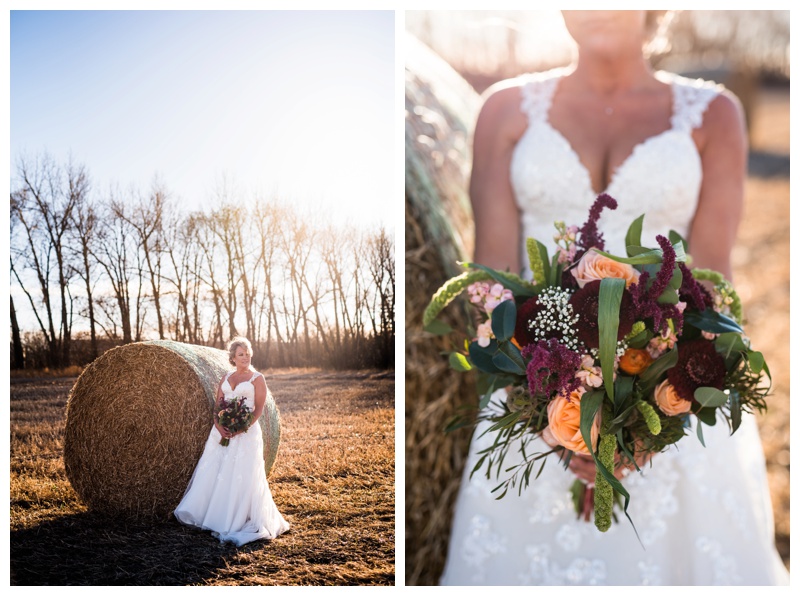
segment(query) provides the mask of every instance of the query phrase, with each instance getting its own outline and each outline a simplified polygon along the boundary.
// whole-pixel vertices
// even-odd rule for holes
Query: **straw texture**
[[[405,98],[406,102],[405,306],[406,320],[406,585],[435,585],[442,570],[447,550],[454,501],[457,494],[471,435],[466,429],[445,435],[443,427],[460,405],[476,405],[475,377],[451,371],[442,352],[453,350],[452,339],[434,336],[422,330],[423,312],[434,292],[450,277],[461,272],[456,263],[471,257],[474,240],[472,213],[467,192],[470,164],[469,137],[479,106],[479,98],[472,88],[441,59],[411,37],[407,43]],[[462,326],[468,313],[462,300],[457,300],[446,308],[439,319],[453,326]]]

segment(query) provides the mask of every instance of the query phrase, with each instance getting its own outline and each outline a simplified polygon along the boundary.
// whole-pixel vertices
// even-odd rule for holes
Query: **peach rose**
[[[551,401],[547,408],[549,425],[543,430],[543,439],[552,446],[557,444],[575,452],[589,455],[590,453],[581,435],[580,428],[580,402],[585,390],[582,386],[571,392],[568,399],[566,395],[560,394]],[[595,417],[591,432],[592,448],[596,447],[600,428],[600,414]]]
[[[655,394],[655,400],[660,410],[665,414],[669,416],[673,416],[689,412],[691,408],[691,402],[680,398],[672,385],[666,380],[656,387]]]
[[[653,361],[653,359],[647,351],[643,349],[628,348],[619,360],[619,368],[624,372],[633,375],[639,374],[650,366]]]
[[[590,249],[584,255],[575,267],[570,271],[577,281],[578,285],[582,288],[589,282],[599,280],[606,278],[621,278],[626,280],[626,288],[637,282],[640,274],[633,266],[627,264],[621,263],[597,253],[594,249]]]

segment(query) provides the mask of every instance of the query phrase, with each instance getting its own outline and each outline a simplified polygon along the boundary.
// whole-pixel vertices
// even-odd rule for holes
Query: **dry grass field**
[[[12,378],[10,400],[10,572],[12,585],[393,585],[395,581],[395,528],[394,371],[332,372],[298,369],[264,371],[281,413],[282,438],[277,461],[269,479],[275,503],[293,528],[275,540],[251,543],[239,548],[218,542],[210,533],[185,527],[173,520],[148,524],[105,518],[86,510],[67,480],[62,459],[66,400],[75,378]]]

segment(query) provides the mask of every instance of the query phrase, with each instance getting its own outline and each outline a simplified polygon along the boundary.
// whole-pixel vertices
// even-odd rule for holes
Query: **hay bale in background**
[[[225,350],[160,340],[131,344],[109,350],[85,369],[75,384],[68,399],[64,446],[64,462],[67,475],[74,489],[91,510],[137,518],[168,517],[179,502],[201,455],[212,425],[212,413],[217,385],[224,374],[232,368]],[[276,459],[280,436],[280,417],[270,392],[260,422],[264,439],[265,471],[268,475]]]
[[[452,349],[451,339],[433,336],[422,330],[422,314],[431,296],[446,279],[460,272],[456,262],[471,257],[474,244],[474,229],[467,189],[471,164],[469,138],[480,104],[479,96],[448,64],[410,36],[406,45],[406,179],[405,232],[406,432],[406,566],[406,585],[435,585],[442,571],[447,551],[453,509],[468,449],[470,434],[466,429],[445,436],[443,426],[462,404],[476,404],[475,377],[452,371],[441,352]],[[450,305],[441,319],[454,326],[466,313],[463,302]]]

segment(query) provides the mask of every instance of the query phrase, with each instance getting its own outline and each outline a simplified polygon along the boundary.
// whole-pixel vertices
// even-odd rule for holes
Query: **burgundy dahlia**
[[[572,306],[573,310],[579,317],[575,326],[577,331],[578,339],[589,349],[599,347],[599,325],[598,320],[599,298],[601,281],[597,280],[588,283],[571,297],[569,302]],[[625,289],[621,299],[617,340],[623,339],[631,330],[636,319],[633,301],[629,292]]]
[[[517,308],[517,316],[515,325],[514,338],[520,347],[524,347],[535,342],[543,337],[537,338],[535,332],[529,325],[545,307],[539,301],[538,297],[534,297],[529,299]],[[540,330],[540,335],[544,335],[544,339],[557,339],[561,337],[561,333],[558,328],[554,328],[550,331],[544,330]]]
[[[529,391],[533,394],[543,395],[550,397],[563,392],[568,394],[580,386],[580,380],[576,375],[580,367],[581,359],[579,354],[570,350],[553,338],[546,341],[541,340],[536,343],[526,346],[522,351],[523,357],[530,358],[527,368],[527,375],[529,386]]]
[[[697,339],[678,344],[678,360],[675,366],[670,369],[667,374],[669,382],[675,389],[679,397],[690,402],[695,402],[694,395],[695,390],[700,387],[712,387],[722,390],[726,371],[723,357],[716,350],[712,342],[702,338]]]

